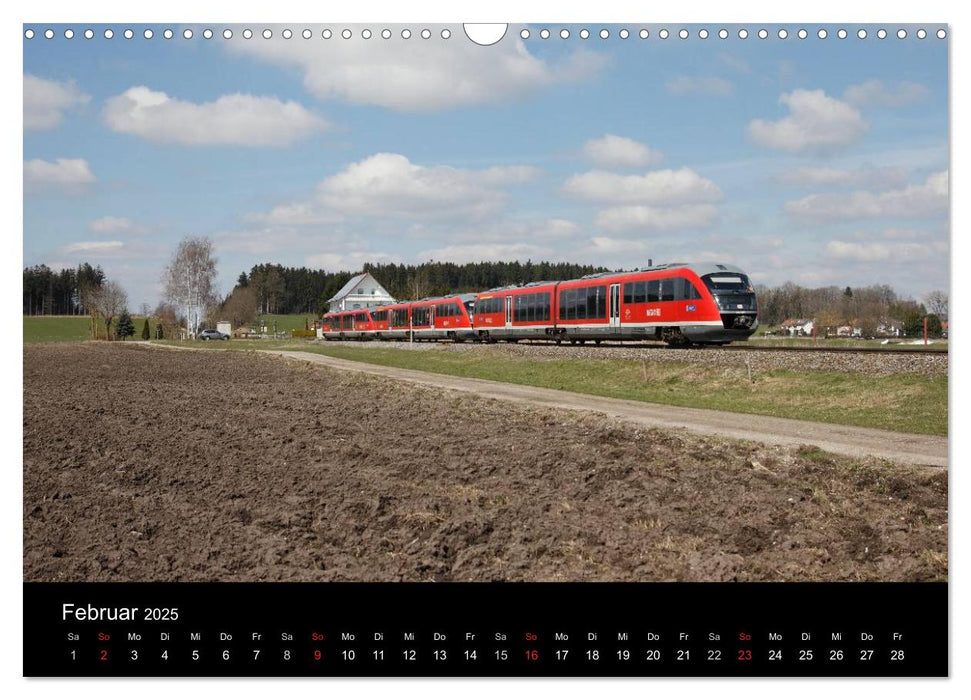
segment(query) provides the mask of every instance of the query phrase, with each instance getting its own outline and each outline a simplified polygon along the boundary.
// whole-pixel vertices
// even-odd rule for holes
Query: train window
[[[646,301],[649,303],[660,301],[660,280],[650,280],[647,284],[647,297]]]
[[[735,275],[729,274],[713,275],[707,275],[703,278],[708,287],[715,292],[750,292],[752,291],[748,278],[744,275],[739,274]]]
[[[602,313],[598,313],[601,299],[605,302],[605,291],[603,291],[599,288],[591,288],[587,290],[587,317],[591,319],[596,318],[601,315],[606,315],[605,304],[604,302],[604,310]]]
[[[627,283],[625,286],[625,303],[641,304],[646,302],[647,298],[647,281],[637,281],[639,282]]]
[[[674,286],[674,296],[675,300],[696,300],[702,297],[691,281],[685,278],[677,278],[673,280]]]
[[[672,301],[675,299],[674,288],[674,280],[670,279],[661,280],[661,301]]]
[[[485,314],[498,313],[503,311],[503,307],[504,299],[495,297],[491,298],[481,299],[475,303],[475,313],[480,314]]]
[[[576,295],[575,302],[576,309],[575,318],[579,320],[587,318],[587,289],[579,289],[575,291]]]

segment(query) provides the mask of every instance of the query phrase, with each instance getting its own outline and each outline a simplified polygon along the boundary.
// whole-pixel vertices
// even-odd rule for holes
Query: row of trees
[[[791,282],[777,287],[757,286],[760,319],[763,324],[771,325],[780,324],[787,319],[814,319],[821,328],[849,325],[860,328],[864,335],[874,335],[880,326],[899,323],[909,335],[916,334],[926,316],[935,318],[934,323],[939,333],[942,320],[946,320],[948,312],[948,294],[942,291],[934,291],[925,296],[922,303],[912,299],[901,299],[890,285],[876,285],[856,288],[831,286],[815,288],[802,287]]]
[[[100,286],[105,280],[105,274],[100,266],[94,267],[88,263],[82,263],[76,268],[67,268],[56,272],[43,264],[25,268],[23,272],[23,315],[71,315],[82,316],[88,313],[83,300],[84,290]]]
[[[485,262],[461,264],[437,262],[414,264],[381,264],[365,263],[361,271],[370,273],[395,297],[401,299],[481,290],[513,283],[525,283],[549,279],[568,279],[606,270],[600,267],[562,263],[508,262]],[[238,306],[247,306],[255,301],[254,308],[261,313],[278,314],[301,313],[323,313],[327,308],[327,303],[358,271],[331,272],[271,264],[260,264],[239,275],[236,286],[229,296],[231,311],[236,312]]]

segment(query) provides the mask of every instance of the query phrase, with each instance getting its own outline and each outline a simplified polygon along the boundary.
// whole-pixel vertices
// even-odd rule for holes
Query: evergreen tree
[[[116,336],[123,340],[127,337],[133,336],[135,332],[134,324],[127,310],[124,310],[119,317],[116,327]]]
[[[143,340],[150,340],[150,331],[149,320],[146,316],[144,323],[142,331],[141,336]]]

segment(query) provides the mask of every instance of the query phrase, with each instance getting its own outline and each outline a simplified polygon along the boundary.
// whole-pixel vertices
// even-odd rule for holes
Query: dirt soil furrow
[[[636,426],[599,415],[527,406],[264,355],[240,352],[180,352],[112,343],[24,346],[24,579],[30,581],[767,581],[945,580],[947,576],[947,473],[865,458],[838,457],[810,447],[776,446]]]

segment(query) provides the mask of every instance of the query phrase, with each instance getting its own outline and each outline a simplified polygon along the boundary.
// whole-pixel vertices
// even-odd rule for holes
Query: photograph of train
[[[944,24],[516,24],[486,46],[471,40],[462,24],[114,24],[25,24],[23,38],[23,444],[23,578],[25,582],[942,582],[948,580],[950,253],[949,38]]]

